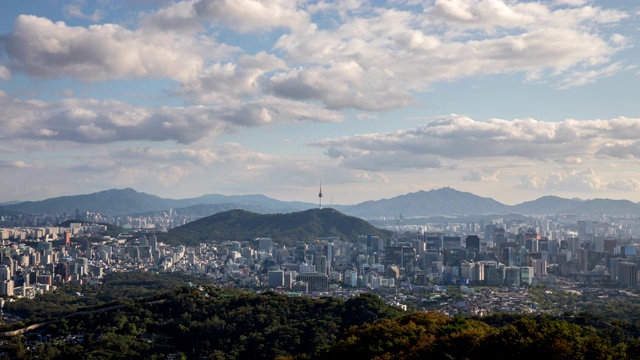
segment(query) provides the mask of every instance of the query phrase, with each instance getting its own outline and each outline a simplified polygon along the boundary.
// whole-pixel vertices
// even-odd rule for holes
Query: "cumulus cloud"
[[[633,178],[620,180],[608,181],[603,179],[592,169],[578,170],[572,169],[552,172],[546,175],[541,175],[539,173],[521,176],[521,181],[520,188],[536,190],[553,191],[576,192],[611,191],[632,192],[640,191],[640,181]]]
[[[146,29],[161,29],[165,31],[180,32],[199,32],[205,27],[198,15],[193,5],[198,1],[179,1],[151,13],[143,14],[140,20],[140,27]]]
[[[198,54],[200,49],[195,45],[196,40],[174,38],[161,34],[130,30],[115,24],[93,25],[87,28],[67,26],[64,22],[54,22],[48,19],[31,15],[21,15],[14,21],[14,32],[0,37],[0,43],[11,60],[6,65],[13,71],[20,71],[37,77],[50,78],[68,76],[87,81],[98,81],[114,79],[147,77],[154,78],[165,77],[185,81],[195,78],[203,66],[204,58]],[[218,50],[215,46],[210,50],[213,54]]]
[[[553,5],[560,5],[577,6],[581,6],[587,4],[588,0],[554,0],[553,3]]]
[[[306,28],[310,22],[310,17],[307,12],[299,8],[295,0],[262,1],[254,0],[189,0],[175,3],[156,12],[143,17],[141,21],[142,26],[175,31],[198,31],[202,29],[205,21],[230,28],[237,32],[244,33],[263,31],[269,31],[276,28],[284,28],[293,30]]]
[[[550,14],[549,10],[545,5],[537,3],[510,3],[502,1],[472,0],[436,0],[433,7],[428,9],[429,13],[439,21],[472,27],[523,27],[535,22],[538,17]]]
[[[111,23],[78,28],[36,16],[22,15],[15,20],[13,32],[0,38],[0,45],[8,56],[7,69],[45,78],[68,76],[87,81],[139,78],[168,78],[176,81],[172,94],[180,96],[192,103],[206,104],[238,102],[265,94],[302,101],[319,102],[329,109],[352,108],[369,111],[386,111],[414,104],[415,93],[429,90],[434,83],[481,75],[523,73],[525,80],[547,76],[556,79],[560,89],[583,85],[628,69],[625,63],[610,63],[613,55],[629,42],[620,34],[606,35],[602,27],[617,23],[628,17],[626,13],[583,4],[572,0],[569,7],[551,3],[477,0],[439,0],[425,7],[424,12],[412,12],[401,6],[378,7],[358,2],[322,2],[310,4],[293,0],[264,1],[250,0],[188,0],[174,3],[140,16],[134,30]],[[242,33],[261,32],[279,29],[283,32],[271,49],[274,53],[248,54],[235,45],[217,42],[216,36],[227,29]],[[82,14],[77,5],[70,5],[67,11],[78,16]]]
[[[265,52],[260,52],[254,56],[244,55],[237,58],[235,62],[219,63],[213,64],[202,71],[192,80],[181,84],[175,94],[185,98],[194,103],[221,103],[238,102],[245,98],[255,97],[260,94],[260,83],[264,78],[266,72],[286,68],[286,63],[282,60]]]
[[[171,107],[149,108],[111,100],[88,100],[69,98],[54,103],[33,100],[29,101],[18,100],[0,91],[0,126],[3,130],[2,136],[6,138],[18,138],[65,141],[85,143],[104,143],[135,140],[160,141],[170,140],[186,144],[233,129],[239,126],[254,126],[292,122],[309,121],[340,121],[343,115],[315,106],[282,99],[266,97],[240,105],[216,106]]]
[[[275,97],[266,96],[251,102],[246,103],[238,107],[230,107],[220,111],[220,117],[229,123],[242,125],[251,126],[273,123],[283,123],[307,121],[330,122],[337,122],[343,120],[343,116],[341,113],[325,109],[316,105],[307,103],[288,100]]]
[[[626,179],[628,180],[623,180],[611,182],[607,184],[607,186],[610,190],[619,191],[631,191],[636,192],[640,191],[640,181],[639,181],[635,179]]]
[[[588,5],[583,0],[570,0],[551,3],[514,1],[472,0],[436,0],[433,6],[426,8],[426,13],[431,16],[425,20],[441,24],[454,31],[454,34],[466,36],[468,31],[481,30],[489,34],[498,34],[502,31],[506,30],[525,29],[523,30],[557,27],[571,28],[580,24],[585,25],[614,23],[628,17],[626,13],[617,10],[605,9]],[[558,9],[553,7],[561,5]]]
[[[65,4],[63,8],[64,15],[68,18],[74,17],[84,19],[91,20],[95,22],[99,21],[103,17],[101,10],[96,10],[91,14],[84,14],[79,4]]]
[[[605,145],[597,151],[597,155],[621,159],[640,158],[640,142],[631,140],[626,140],[622,141],[613,141],[610,143]]]
[[[511,120],[493,119],[483,122],[462,116],[451,116],[440,118],[420,127],[385,133],[367,134],[315,141],[312,145],[326,148],[328,156],[342,160],[344,166],[357,167],[357,163],[369,164],[374,159],[380,159],[379,167],[411,168],[422,163],[419,159],[428,159],[427,165],[434,165],[440,159],[452,159],[514,157],[545,161],[569,162],[578,163],[583,158],[592,158],[596,156],[635,156],[638,147],[624,147],[628,142],[640,137],[640,119],[620,118],[608,120],[566,120],[558,122],[541,121],[533,119],[521,119]],[[417,161],[385,161],[384,159],[416,158]],[[614,145],[610,145],[615,141],[623,141]]]
[[[523,175],[521,178],[522,182],[521,187],[529,189],[553,191],[584,192],[588,192],[596,190],[606,189],[607,185],[595,172],[592,168],[581,171],[574,170],[553,172],[547,175],[534,174],[528,175]]]
[[[545,3],[456,0],[438,1],[422,15],[397,9],[377,8],[364,15],[359,13],[350,16],[334,28],[311,27],[307,31],[285,34],[275,43],[275,48],[284,52],[292,70],[279,73],[270,78],[266,90],[278,96],[321,101],[331,108],[353,108],[372,111],[382,111],[402,107],[412,103],[414,93],[428,90],[431,84],[472,76],[508,73],[522,73],[529,79],[546,75],[559,79],[559,87],[577,86],[626,69],[624,64],[607,65],[612,55],[624,47],[619,36],[608,37],[598,31],[600,26],[621,21],[628,15],[621,12],[588,6],[566,9],[555,9]],[[441,34],[442,27],[455,32],[454,36]],[[588,77],[582,83],[576,78],[582,73]],[[303,67],[294,67],[294,63],[309,64]],[[486,33],[478,36],[477,29]]]
[[[309,15],[305,11],[298,9],[296,0],[280,0],[267,2],[255,0],[202,0],[194,3],[195,10],[204,17],[212,19],[239,32],[249,32],[267,30],[280,27],[294,29],[302,29],[306,28],[310,21]]]
[[[0,65],[0,79],[3,80],[10,80],[11,78],[11,72],[4,66]]]
[[[466,181],[481,182],[494,182],[499,181],[498,175],[500,172],[499,170],[483,169],[477,169],[477,168],[469,171],[462,179]]]

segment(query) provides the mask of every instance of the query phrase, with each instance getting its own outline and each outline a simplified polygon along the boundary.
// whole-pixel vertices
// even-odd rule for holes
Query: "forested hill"
[[[392,236],[391,232],[377,228],[362,219],[345,215],[336,210],[328,208],[281,214],[258,214],[240,210],[233,210],[209,216],[173,229],[165,234],[159,234],[159,240],[171,244],[194,245],[213,242],[252,240],[258,237],[270,237],[282,245],[291,245],[298,241],[313,241],[319,237],[338,236],[344,241],[358,242],[359,236],[374,235],[386,239]]]
[[[447,316],[433,312],[404,312],[385,303],[377,295],[365,293],[345,300],[332,297],[313,299],[305,297],[291,297],[271,292],[260,294],[232,289],[207,286],[181,286],[169,291],[150,289],[159,281],[176,280],[172,274],[157,275],[145,273],[133,274],[110,274],[103,287],[67,284],[54,293],[48,293],[49,303],[54,302],[59,310],[37,305],[46,305],[42,299],[20,299],[8,306],[7,313],[18,313],[26,319],[41,319],[39,328],[18,336],[7,335],[0,344],[0,359],[230,359],[530,359],[640,359],[640,344],[637,326],[627,322],[594,317],[587,314],[566,315],[560,318],[541,315],[530,317],[518,314],[475,319]],[[135,283],[141,284],[148,297],[129,296],[127,290]],[[46,339],[28,350],[25,340]],[[85,300],[81,308],[75,304]]]

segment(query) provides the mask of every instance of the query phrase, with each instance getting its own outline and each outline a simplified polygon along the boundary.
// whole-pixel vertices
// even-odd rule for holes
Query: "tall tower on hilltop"
[[[319,197],[319,208],[322,209],[322,200],[323,194],[322,196],[322,191],[321,180],[320,183],[320,189],[318,197]]]

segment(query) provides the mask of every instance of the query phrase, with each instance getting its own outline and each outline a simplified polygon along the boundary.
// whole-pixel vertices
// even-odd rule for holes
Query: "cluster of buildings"
[[[612,225],[584,221],[575,223],[566,230],[558,229],[554,222],[536,220],[517,224],[497,221],[489,224],[470,224],[465,228],[473,233],[445,231],[443,227],[433,233],[434,225],[426,224],[415,231],[405,231],[388,240],[364,234],[358,238],[322,237],[307,243],[298,242],[291,246],[279,245],[278,240],[265,237],[246,242],[231,241],[220,244],[201,244],[195,247],[173,246],[161,243],[152,233],[141,232],[115,237],[103,236],[106,226],[92,223],[74,223],[67,227],[17,227],[0,229],[0,296],[6,299],[18,297],[32,297],[67,282],[97,282],[108,272],[129,271],[180,271],[208,277],[221,285],[265,290],[270,289],[290,294],[333,295],[346,296],[352,291],[375,291],[392,294],[414,287],[455,285],[517,288],[542,282],[553,283],[558,277],[571,278],[581,282],[595,284],[602,282],[628,287],[637,287],[639,265],[638,245],[634,238],[611,230]]]

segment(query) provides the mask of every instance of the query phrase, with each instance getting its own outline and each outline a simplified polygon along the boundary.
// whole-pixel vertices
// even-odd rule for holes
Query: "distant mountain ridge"
[[[354,205],[334,205],[333,208],[345,214],[368,219],[391,218],[402,216],[409,217],[484,215],[518,214],[533,215],[558,214],[597,215],[605,214],[616,215],[640,215],[640,205],[627,200],[596,199],[590,200],[566,199],[555,196],[545,196],[538,199],[511,206],[503,204],[498,201],[446,187],[439,189],[409,193],[388,199],[372,200]],[[261,214],[288,213],[318,208],[317,204],[301,202],[287,202],[273,199],[263,195],[242,195],[230,196],[213,194],[187,199],[167,199],[129,189],[107,190],[91,194],[59,197],[40,201],[25,202],[2,206],[4,214],[19,213],[44,214],[75,214],[76,209],[82,213],[88,211],[105,215],[138,214],[150,214],[172,209],[179,214],[203,217],[230,210],[239,209]]]
[[[228,196],[215,194],[179,200],[162,198],[127,188],[125,189],[112,189],[90,194],[58,197],[39,201],[31,201],[5,206],[4,210],[35,214],[75,214],[76,209],[81,212],[87,211],[107,215],[135,214],[166,211],[173,209],[179,213],[180,209],[199,205],[227,205],[213,211],[217,212],[237,208],[241,208],[262,213],[299,211],[313,207],[315,205],[298,202],[285,202],[269,198],[263,195],[246,195]]]
[[[396,216],[400,214],[410,217],[439,215],[496,214],[509,213],[509,207],[490,198],[485,198],[466,192],[462,192],[449,188],[441,188],[441,189],[426,191],[420,191],[399,196],[389,199],[385,199],[374,201],[368,201],[343,209],[346,213],[362,217]],[[390,212],[393,208],[395,212]]]
[[[613,215],[640,215],[640,205],[627,200],[598,199],[586,200],[560,198],[556,196],[546,196],[533,200],[510,206],[501,203],[490,198],[481,197],[471,193],[458,191],[449,187],[406,194],[389,199],[365,202],[345,208],[338,208],[346,213],[366,218],[376,218],[387,216],[421,217],[436,216],[495,215],[515,214],[532,215],[568,214],[585,215],[589,214],[596,215],[606,214]]]

